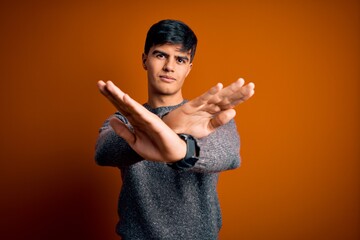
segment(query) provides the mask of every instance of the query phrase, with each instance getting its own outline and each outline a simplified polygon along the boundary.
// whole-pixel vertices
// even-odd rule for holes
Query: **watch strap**
[[[184,158],[176,162],[169,164],[168,165],[174,169],[180,170],[183,169],[187,169],[193,167],[199,159],[200,148],[199,147],[195,138],[192,136],[188,134],[178,134],[180,138],[184,140],[186,142],[187,148],[186,154]]]

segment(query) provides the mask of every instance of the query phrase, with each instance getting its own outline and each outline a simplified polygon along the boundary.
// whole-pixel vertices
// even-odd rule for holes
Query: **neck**
[[[181,94],[177,96],[175,96],[171,95],[167,96],[166,95],[153,97],[149,95],[148,102],[147,102],[152,108],[156,108],[166,106],[172,106],[180,104],[184,99],[183,98]]]

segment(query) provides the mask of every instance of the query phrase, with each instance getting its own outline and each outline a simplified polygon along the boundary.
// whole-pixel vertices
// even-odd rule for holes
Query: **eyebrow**
[[[161,54],[166,56],[167,57],[170,55],[166,53],[159,50],[154,50],[152,53],[152,55]]]
[[[158,50],[154,50],[152,53],[153,55],[160,54],[164,55],[165,57],[169,57],[169,54],[166,53],[162,51]],[[183,56],[178,55],[174,56],[179,59],[186,60],[184,61],[189,61],[189,58],[187,56]]]

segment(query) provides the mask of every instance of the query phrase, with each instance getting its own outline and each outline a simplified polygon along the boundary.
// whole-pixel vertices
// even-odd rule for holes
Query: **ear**
[[[142,56],[142,64],[144,69],[147,70],[147,65],[146,64],[147,58],[147,54],[143,53]]]
[[[188,70],[186,74],[186,78],[187,77],[191,70],[193,65],[193,63],[190,63],[189,66]]]

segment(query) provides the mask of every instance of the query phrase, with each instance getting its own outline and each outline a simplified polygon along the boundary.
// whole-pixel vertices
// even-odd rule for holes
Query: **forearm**
[[[206,137],[197,140],[200,148],[200,155],[198,161],[193,168],[189,169],[190,171],[201,172],[218,172],[227,170],[234,169],[240,166],[240,139],[236,127],[234,120],[232,120],[227,124],[220,127],[214,132]]]
[[[95,160],[98,165],[103,166],[109,166],[122,167],[130,165],[139,161],[143,160],[142,157],[137,154],[129,145],[125,140],[117,135],[111,127],[108,120],[107,120],[101,129],[97,140],[95,152]],[[119,115],[116,116],[119,117]]]

